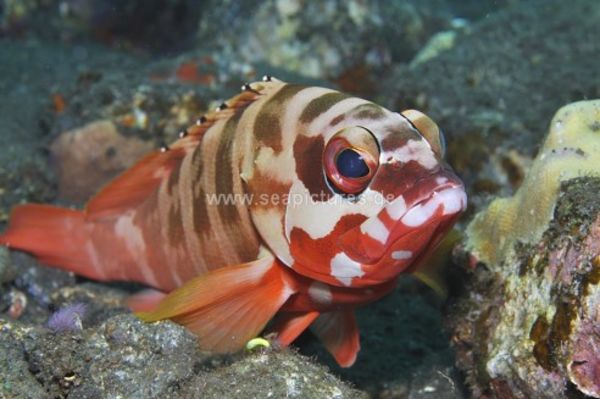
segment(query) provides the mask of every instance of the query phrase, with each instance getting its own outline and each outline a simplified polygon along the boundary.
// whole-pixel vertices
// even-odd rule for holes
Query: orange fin
[[[360,348],[359,332],[353,310],[342,310],[321,314],[312,325],[311,329],[319,338],[327,349],[334,357],[339,365],[343,367],[349,367],[353,365]]]
[[[89,201],[86,207],[86,213],[89,219],[95,219],[109,217],[116,214],[120,214],[129,209],[136,207],[148,197],[153,191],[157,189],[162,181],[170,176],[173,171],[180,163],[186,154],[191,153],[200,141],[203,133],[217,121],[224,119],[232,115],[236,109],[246,106],[260,96],[259,90],[263,90],[263,83],[253,83],[252,88],[241,93],[226,102],[227,107],[221,110],[208,113],[203,118],[203,123],[194,125],[188,128],[185,136],[171,144],[166,151],[156,150],[147,155],[130,168],[124,172],[105,187]]]
[[[67,270],[86,277],[100,280],[104,279],[103,272],[95,267],[94,262],[88,249],[91,243],[87,233],[84,213],[80,211],[46,205],[34,204],[28,204],[15,207],[12,212],[8,229],[0,237],[0,244],[5,245],[12,249],[22,250],[35,256],[40,262]]]
[[[277,342],[284,347],[289,345],[319,316],[319,312],[315,311],[310,312],[287,312],[280,315],[277,319],[273,331],[277,332]]]
[[[165,297],[153,312],[137,313],[141,319],[148,322],[169,319],[185,326],[198,335],[201,348],[222,353],[239,350],[252,338],[256,337],[294,291],[286,281],[282,265],[271,256],[249,263],[217,269],[191,280]]]
[[[165,298],[167,294],[161,291],[153,289],[145,289],[132,295],[127,299],[127,304],[132,311],[137,312],[149,312],[157,308],[159,302]]]

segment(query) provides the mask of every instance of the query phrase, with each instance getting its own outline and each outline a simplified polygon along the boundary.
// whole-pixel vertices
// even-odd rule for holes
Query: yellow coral
[[[573,103],[565,106],[558,111],[551,122],[550,131],[543,146],[535,160],[522,185],[512,198],[495,199],[487,209],[477,214],[467,229],[467,248],[482,262],[492,265],[505,258],[515,242],[533,242],[539,239],[551,220],[561,182],[580,176],[600,176],[600,99]]]

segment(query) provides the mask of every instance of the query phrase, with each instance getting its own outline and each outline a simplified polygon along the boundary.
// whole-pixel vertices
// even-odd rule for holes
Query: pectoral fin
[[[446,236],[432,253],[423,259],[420,264],[412,274],[419,280],[434,290],[441,299],[446,299],[448,295],[448,288],[446,280],[447,267],[451,262],[453,249],[463,238],[461,234],[457,229],[452,229]]]
[[[358,328],[353,310],[342,310],[321,314],[311,326],[311,330],[317,335],[327,349],[334,357],[339,365],[343,367],[349,367],[353,365],[360,348],[360,341]]]
[[[198,335],[201,348],[221,353],[239,350],[251,339],[256,337],[294,291],[286,281],[283,267],[274,257],[267,257],[253,262],[217,269],[194,279],[167,295],[152,312],[141,312],[136,314],[143,320],[148,322],[169,319],[185,326]]]
[[[319,315],[320,313],[316,311],[310,312],[290,312],[282,314],[277,318],[273,331],[277,332],[277,342],[282,346],[288,346],[301,334],[302,334]]]

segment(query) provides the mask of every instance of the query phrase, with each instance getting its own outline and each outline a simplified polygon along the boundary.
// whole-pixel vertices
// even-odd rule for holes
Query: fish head
[[[299,177],[290,188],[290,200],[285,211],[285,233],[289,246],[293,269],[303,275],[333,285],[343,287],[364,287],[383,283],[395,278],[401,273],[413,271],[422,259],[442,240],[466,206],[466,196],[463,183],[444,161],[444,140],[441,131],[433,121],[421,112],[411,110],[399,114],[378,107],[377,113],[364,113],[344,118],[322,134],[323,146],[318,146],[320,163],[313,166],[315,175]],[[321,181],[322,192],[309,189],[317,179]]]

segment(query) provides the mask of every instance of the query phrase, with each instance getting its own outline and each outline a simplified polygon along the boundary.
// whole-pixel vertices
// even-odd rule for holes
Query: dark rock
[[[200,352],[194,335],[172,322],[144,323],[131,314],[120,314],[109,318],[99,325],[79,331],[53,333],[46,329],[19,324],[0,319],[0,373],[3,378],[0,387],[0,396],[12,397],[26,392],[33,397],[78,397],[85,398],[121,396],[135,398],[190,397],[220,398],[275,397],[306,397],[359,398],[366,396],[348,387],[327,372],[325,368],[289,351],[257,354],[245,357],[230,365]]]
[[[120,135],[113,123],[105,120],[90,123],[76,130],[64,132],[53,142],[50,148],[57,173],[59,182],[58,197],[63,200],[74,202],[84,202],[103,186],[132,165],[153,149],[153,144],[134,137],[125,137]]]
[[[307,358],[295,354],[289,351],[279,353],[275,352],[252,355],[230,365],[206,374],[200,374],[181,392],[183,397],[196,397],[201,394],[205,398],[230,398],[234,399],[257,398],[330,398],[334,399],[357,398],[367,398],[366,394],[353,389],[342,383],[335,377],[331,375],[325,367],[312,362]]]
[[[93,329],[87,329],[79,333],[52,333],[37,329],[33,329],[25,336],[13,333],[10,338],[21,345],[29,366],[39,383],[51,397],[71,395],[78,397],[91,397],[124,395],[130,397],[159,397],[172,393],[171,385],[190,377],[193,373],[193,367],[198,355],[196,338],[182,328],[171,323],[147,325],[130,314],[116,315]]]
[[[128,56],[93,46],[83,47],[75,45],[69,47],[53,44],[30,41],[15,42],[0,38],[0,53],[4,62],[0,62],[0,76],[8,77],[0,80],[0,90],[3,94],[0,98],[0,144],[5,150],[0,152],[0,221],[6,221],[10,209],[14,204],[22,202],[48,202],[55,198],[56,193],[55,180],[52,169],[48,167],[46,147],[52,139],[50,134],[55,128],[55,118],[62,114],[53,105],[53,94],[64,96],[67,106],[71,99],[65,96],[80,70],[89,70],[91,64],[98,70],[113,68],[115,64],[126,70],[134,70],[141,66]]]
[[[377,1],[372,2],[354,1],[304,2],[296,0],[242,1],[215,1],[200,17],[198,37],[203,46],[217,49],[221,57],[251,64],[262,62],[294,71],[301,75],[316,77],[327,77],[349,85],[344,89],[356,92],[363,90],[367,80],[372,78],[369,69],[377,69],[395,62],[408,61],[432,34],[440,29],[449,27],[453,18],[452,5],[440,0],[393,2]],[[365,82],[355,81],[360,76]]]
[[[11,262],[10,251],[5,247],[0,247],[0,284],[4,284],[13,281],[18,276],[18,271],[15,267],[12,261]]]
[[[75,276],[71,273],[40,266],[34,259],[27,255],[20,253],[14,253],[12,256],[15,266],[19,270],[19,274],[11,286],[27,295],[27,305],[20,319],[25,322],[40,324],[45,323],[49,315],[49,307],[52,303],[51,296],[54,291],[61,287],[71,286],[75,284]]]
[[[21,340],[29,332],[15,324],[4,321],[0,318],[0,377],[0,396],[10,398],[30,398],[34,399],[47,397],[45,391],[31,371],[25,354],[22,347],[22,342],[14,338],[15,335],[19,336]]]
[[[67,43],[78,41],[96,41],[117,48],[133,48],[139,52],[172,53],[189,47],[193,42],[193,38],[199,16],[203,9],[194,0],[151,0],[122,2],[117,0],[109,0],[100,2],[92,0],[21,0],[17,2],[8,1],[2,3],[4,10],[0,6],[0,34],[35,37],[48,41],[61,41]]]

